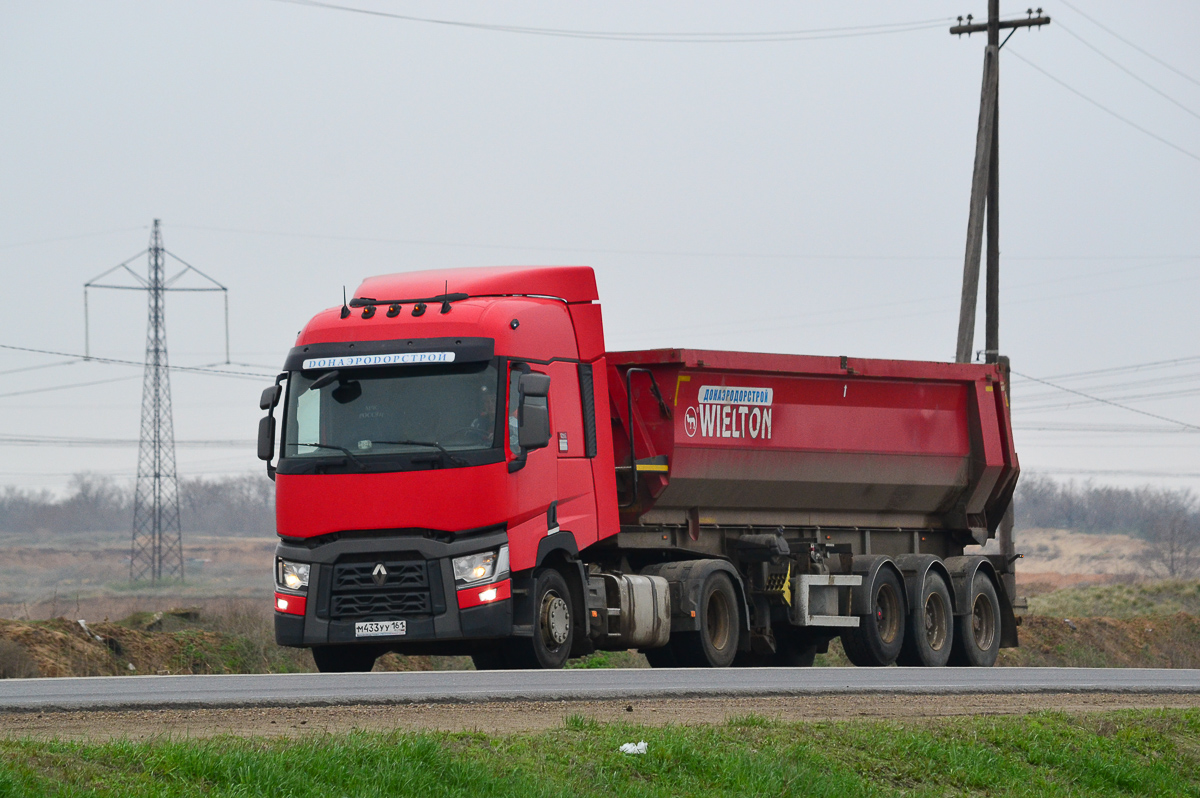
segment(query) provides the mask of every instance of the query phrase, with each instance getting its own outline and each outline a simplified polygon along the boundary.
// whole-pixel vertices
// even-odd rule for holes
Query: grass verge
[[[598,723],[580,715],[567,718],[561,728],[544,733],[503,736],[463,733],[358,733],[286,739],[236,738],[95,744],[30,741],[0,741],[0,795],[242,796],[444,796],[737,795],[937,796],[950,795],[1200,795],[1200,710],[1163,710],[1074,716],[1048,713],[1022,717],[978,717],[911,723],[861,721],[787,724],[759,716],[741,716],[721,726],[648,727]],[[617,751],[622,742],[647,741],[646,755],[624,755]]]
[[[1200,616],[1200,581],[1180,581],[1164,580],[1119,584],[1087,586],[1061,589],[1028,598],[1030,614],[1035,616],[1080,618],[1085,617],[1106,617],[1121,619],[1159,615],[1173,615],[1181,612]]]

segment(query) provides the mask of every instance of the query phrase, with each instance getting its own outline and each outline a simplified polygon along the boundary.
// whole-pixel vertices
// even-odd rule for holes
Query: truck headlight
[[[470,584],[491,581],[508,573],[509,569],[509,553],[508,546],[504,545],[497,551],[488,551],[456,558],[452,562],[452,568],[456,582],[462,584]]]
[[[306,563],[297,563],[279,559],[277,563],[276,581],[279,587],[296,591],[306,590],[309,582],[310,564]]]

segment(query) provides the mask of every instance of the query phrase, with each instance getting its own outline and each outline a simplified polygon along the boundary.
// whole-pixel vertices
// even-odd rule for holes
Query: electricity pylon
[[[130,570],[131,581],[183,580],[185,576],[180,518],[179,490],[176,464],[165,317],[165,294],[169,291],[221,291],[225,296],[226,362],[229,363],[228,295],[225,287],[163,248],[160,221],[155,219],[148,248],[84,284],[85,316],[85,356],[90,356],[90,337],[87,318],[87,292],[89,288],[106,288],[147,291],[148,312],[138,465],[135,491]],[[139,283],[133,286],[101,284],[97,282],[121,268]],[[172,287],[186,272],[193,272],[211,284],[196,288]],[[144,279],[127,265],[143,254],[148,254],[148,275]],[[169,280],[165,275],[165,259],[169,256],[186,267]]]

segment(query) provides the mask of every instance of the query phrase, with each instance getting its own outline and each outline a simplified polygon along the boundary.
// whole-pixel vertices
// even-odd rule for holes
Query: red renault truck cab
[[[384,650],[370,640],[403,641],[412,651],[479,652],[480,643],[531,632],[528,604],[530,585],[513,578],[549,561],[578,563],[578,552],[617,530],[616,484],[610,435],[597,435],[597,417],[608,427],[608,403],[602,325],[594,274],[589,268],[487,269],[413,273],[368,279],[356,291],[352,309],[331,308],[311,319],[285,361],[286,392],[280,403],[280,444],[275,472],[278,535],[276,621],[278,643],[312,647],[319,666],[350,668]],[[578,579],[573,586],[558,578],[546,612],[582,598]],[[550,664],[566,657],[565,639],[550,647],[541,638],[528,654]]]
[[[1017,472],[1001,367],[683,350],[606,353],[595,277],[589,267],[508,267],[416,272],[366,279],[348,304],[320,312],[303,328],[274,385],[263,392],[258,452],[276,483],[275,630],[278,644],[311,648],[320,671],[368,671],[382,652],[470,654],[477,667],[555,667],[595,649],[642,649],[654,666],[807,664],[837,636],[856,664],[991,665],[1000,646],[1017,644],[1009,560],[972,549],[993,537],[1009,506]]]

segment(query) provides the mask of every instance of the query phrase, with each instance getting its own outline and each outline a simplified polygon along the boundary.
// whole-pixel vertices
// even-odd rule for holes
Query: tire
[[[374,646],[360,645],[329,645],[312,647],[311,652],[319,673],[340,673],[371,672],[377,659],[382,652]]]
[[[955,617],[955,638],[950,660],[951,664],[960,666],[991,667],[996,663],[1000,646],[1001,630],[1000,606],[995,586],[985,574],[977,573],[974,577],[966,614]]]
[[[925,575],[918,599],[910,611],[903,645],[897,663],[906,666],[940,667],[946,665],[950,658],[954,640],[954,618],[950,592],[945,580],[940,574],[931,570]]]
[[[732,664],[738,652],[740,628],[737,596],[729,576],[725,572],[715,571],[707,577],[700,591],[698,606],[699,631],[683,633],[672,637],[672,648],[679,665],[683,667],[727,667]]]
[[[860,620],[859,626],[843,633],[841,637],[846,655],[854,665],[862,667],[877,667],[889,665],[895,662],[902,648],[906,624],[906,614],[904,592],[899,578],[890,567],[884,566],[877,570],[868,588],[869,604],[873,611],[858,616]]]
[[[571,596],[566,580],[560,572],[551,568],[546,568],[534,574],[532,594],[534,618],[532,639],[516,638],[509,641],[506,647],[506,658],[510,667],[528,669],[555,669],[563,667],[570,655],[576,631],[576,614],[572,605]]]

